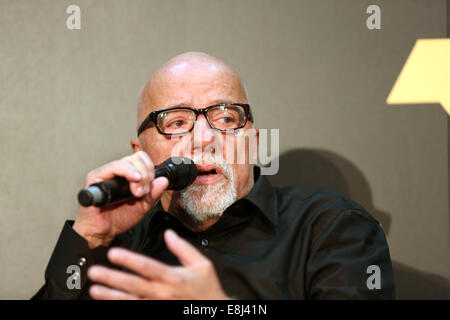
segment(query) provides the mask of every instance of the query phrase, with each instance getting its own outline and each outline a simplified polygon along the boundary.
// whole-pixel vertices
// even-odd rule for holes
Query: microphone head
[[[172,157],[163,162],[156,170],[155,175],[158,176],[166,176],[169,181],[169,185],[167,189],[176,191],[181,190],[187,187],[192,184],[195,180],[197,176],[198,172],[197,167],[191,159],[183,157]],[[163,170],[159,170],[160,167]]]

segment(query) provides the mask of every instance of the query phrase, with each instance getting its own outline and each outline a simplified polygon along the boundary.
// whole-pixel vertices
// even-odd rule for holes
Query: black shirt
[[[132,229],[116,238],[110,246],[121,246],[153,257],[171,265],[179,265],[179,261],[166,247],[163,238],[163,231],[170,227],[195,246],[213,262],[224,290],[230,297],[240,299],[395,299],[393,274],[388,245],[381,225],[361,206],[347,197],[324,188],[302,187],[293,186],[278,188],[272,187],[266,178],[260,175],[259,167],[255,167],[255,184],[249,193],[229,207],[215,224],[204,232],[194,232],[187,228],[173,216],[163,210],[160,202]],[[91,284],[86,275],[87,268],[94,264],[103,264],[113,267],[106,259],[107,247],[99,247],[91,251],[85,240],[72,229],[73,221],[66,221],[45,273],[46,282],[33,299],[89,299],[88,288]],[[67,281],[74,271],[67,268],[71,265],[79,266],[81,289],[68,289]],[[380,269],[377,275],[370,265]]]

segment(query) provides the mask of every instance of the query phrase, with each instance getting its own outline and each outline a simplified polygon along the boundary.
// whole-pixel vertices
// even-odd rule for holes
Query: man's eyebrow
[[[189,104],[183,103],[179,103],[181,104],[170,105],[166,107],[163,107],[163,109],[175,108],[180,107],[191,107],[191,105]]]
[[[231,99],[218,99],[216,100],[215,100],[210,104],[213,105],[226,103],[228,104],[237,103],[239,102]]]
[[[160,105],[156,110],[166,109],[170,109],[180,107],[192,107],[192,105],[188,103],[185,103],[182,102],[178,103],[164,105]]]
[[[229,104],[236,103],[240,103],[240,101],[236,101],[231,99],[226,99],[220,98],[222,99],[217,99],[212,101],[208,106],[213,105],[223,104],[224,103]],[[179,104],[170,105],[163,108],[166,109],[180,107],[191,107],[198,108],[197,106],[187,103],[177,103]]]

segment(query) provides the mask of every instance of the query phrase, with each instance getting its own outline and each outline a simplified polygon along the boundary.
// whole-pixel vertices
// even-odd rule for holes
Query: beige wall
[[[156,68],[172,56],[188,50],[203,51],[223,59],[239,71],[247,84],[258,127],[280,129],[281,170],[279,176],[271,179],[276,184],[319,184],[347,194],[367,208],[384,226],[390,246],[400,298],[449,298],[450,283],[449,206],[449,124],[447,115],[439,105],[387,106],[384,102],[416,39],[446,37],[446,1],[333,1],[217,0],[125,1],[51,1],[0,0],[0,267],[0,298],[28,298],[43,284],[45,268],[64,221],[76,217],[76,194],[89,170],[130,153],[129,140],[135,133],[136,97],[143,83]],[[365,27],[366,9],[369,4],[380,4],[382,12],[382,29],[370,31]],[[65,25],[67,5],[80,4],[82,15],[81,30],[68,30]],[[291,167],[294,174],[286,174]]]

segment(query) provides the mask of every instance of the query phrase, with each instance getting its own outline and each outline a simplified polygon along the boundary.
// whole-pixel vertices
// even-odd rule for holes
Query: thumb
[[[208,259],[194,247],[194,246],[184,239],[178,236],[173,230],[170,229],[165,231],[164,236],[166,244],[168,248],[180,261],[184,266],[188,266],[197,264],[203,262]]]

